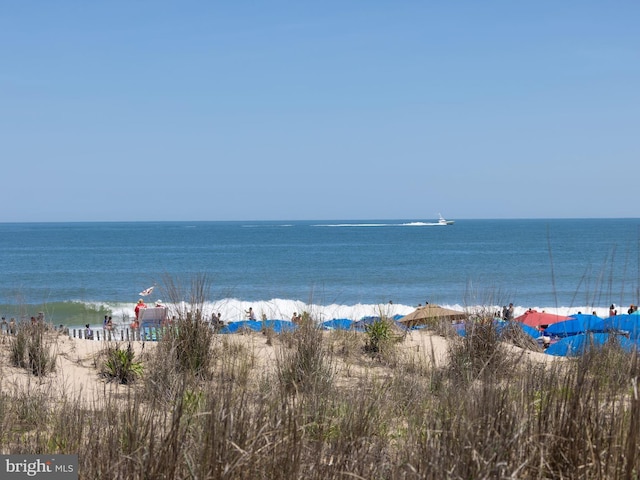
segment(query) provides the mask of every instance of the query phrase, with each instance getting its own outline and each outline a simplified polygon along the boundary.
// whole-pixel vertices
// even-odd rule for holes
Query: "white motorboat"
[[[438,225],[442,225],[444,226],[449,225],[453,225],[455,221],[451,220],[446,220],[440,213],[439,216]]]

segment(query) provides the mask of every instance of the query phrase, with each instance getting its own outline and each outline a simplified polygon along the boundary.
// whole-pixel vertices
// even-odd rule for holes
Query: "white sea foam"
[[[318,305],[287,299],[272,299],[268,301],[249,302],[233,298],[227,298],[216,301],[206,302],[203,306],[203,316],[208,319],[213,314],[220,313],[223,321],[228,322],[243,320],[247,318],[247,311],[252,308],[257,319],[261,319],[263,314],[269,319],[281,319],[288,320],[296,313],[308,312],[317,322],[340,318],[355,320],[368,316],[382,316],[407,315],[415,310],[417,306],[398,304],[360,304],[348,305],[340,304]],[[609,312],[608,307],[576,306],[572,307],[526,306],[514,306],[514,316],[517,317],[523,314],[530,308],[538,311],[567,316],[579,313],[594,313],[603,318],[607,317]],[[116,304],[96,305],[109,309],[118,323],[127,324],[134,318],[134,303]],[[502,310],[502,305],[478,305],[440,304],[443,308],[471,313],[481,313],[494,312],[498,315]],[[188,310],[188,305],[173,305],[163,302],[173,312]],[[626,308],[618,306],[618,313],[626,313]],[[149,304],[155,303],[151,300]]]

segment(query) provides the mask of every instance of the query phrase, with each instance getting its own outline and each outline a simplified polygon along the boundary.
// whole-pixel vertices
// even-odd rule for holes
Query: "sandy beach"
[[[56,370],[42,377],[33,376],[24,369],[12,366],[9,358],[11,337],[4,335],[0,337],[0,355],[2,367],[1,374],[3,389],[18,391],[37,391],[53,397],[75,399],[98,404],[110,394],[122,394],[130,387],[107,381],[99,375],[100,354],[111,344],[125,344],[129,342],[109,342],[102,340],[89,340],[72,338],[62,333],[51,333],[47,335],[56,358]],[[397,355],[405,361],[415,360],[437,367],[443,366],[447,361],[450,340],[426,330],[417,330],[409,333],[404,340],[397,344]],[[281,344],[276,338],[271,342],[262,334],[253,332],[246,334],[216,335],[214,341],[241,345],[245,350],[250,352],[256,365],[265,373],[274,367]],[[383,374],[385,367],[374,362],[350,362],[343,359],[337,362],[337,373],[340,383],[349,382],[355,378],[375,372]],[[537,363],[548,363],[559,359],[545,354],[506,345],[514,356],[523,356]],[[135,341],[131,343],[137,356],[142,359],[156,347],[156,342]],[[330,340],[333,332],[323,332],[325,339]]]

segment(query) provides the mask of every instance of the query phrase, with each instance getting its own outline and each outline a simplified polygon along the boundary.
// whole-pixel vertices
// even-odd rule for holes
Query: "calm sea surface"
[[[239,320],[248,306],[270,318],[290,318],[292,311],[312,308],[324,319],[372,314],[384,304],[395,313],[407,314],[418,304],[427,301],[456,308],[514,303],[519,313],[530,307],[565,313],[594,309],[605,314],[612,302],[625,311],[630,303],[638,303],[640,294],[640,219],[457,220],[453,226],[433,226],[407,220],[361,221],[95,223],[0,224],[0,312],[6,317],[28,315],[42,310],[53,323],[75,324],[98,321],[106,311],[125,321],[142,289],[157,285],[149,300],[162,299],[164,280],[169,276],[179,284],[203,273],[211,283],[210,310],[222,312],[225,320]]]

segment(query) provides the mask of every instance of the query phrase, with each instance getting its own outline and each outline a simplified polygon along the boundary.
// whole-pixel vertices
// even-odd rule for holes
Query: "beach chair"
[[[143,340],[152,341],[157,341],[159,338],[158,333],[166,320],[168,316],[168,307],[148,307],[140,310],[138,319],[140,327],[141,336]]]

